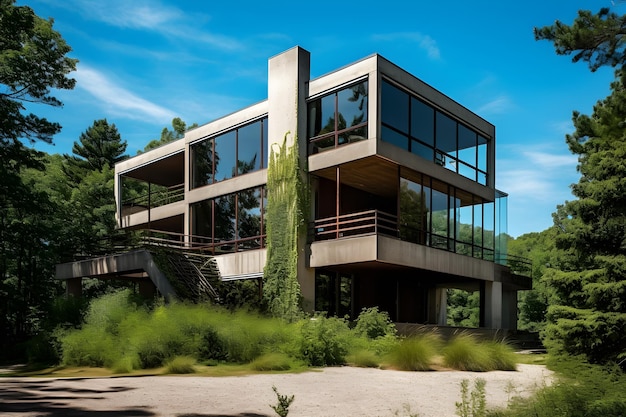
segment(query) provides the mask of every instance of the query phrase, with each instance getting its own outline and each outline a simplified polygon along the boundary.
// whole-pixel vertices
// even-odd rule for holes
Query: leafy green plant
[[[433,333],[426,333],[403,339],[396,345],[392,349],[389,355],[390,364],[394,367],[402,370],[413,371],[423,371],[431,369],[431,364],[441,345],[441,341],[437,335]]]
[[[474,386],[471,392],[469,390],[469,381],[465,378],[461,383],[461,401],[455,403],[456,407],[456,414],[461,417],[485,417],[487,412],[486,407],[486,381],[480,378],[474,379]]]
[[[292,322],[302,317],[300,306],[301,292],[297,277],[298,261],[298,241],[305,229],[308,207],[306,186],[302,179],[296,136],[291,147],[287,147],[287,132],[282,145],[274,144],[271,151],[267,175],[268,198],[266,215],[267,233],[267,260],[264,272],[265,278],[263,296],[264,302],[268,310],[273,316],[282,318]]]
[[[290,404],[294,401],[295,397],[294,395],[288,396],[280,394],[275,386],[272,386],[272,388],[277,397],[277,405],[269,405],[280,417],[284,417],[288,416]]]
[[[350,330],[346,321],[335,317],[328,318],[323,315],[317,315],[311,319],[303,321],[301,328],[300,353],[303,360],[307,363],[312,366],[339,365],[345,363],[345,359],[349,349],[350,343]]]
[[[395,326],[391,320],[388,313],[379,311],[377,307],[372,307],[370,308],[364,308],[359,315],[356,321],[354,331],[357,336],[364,336],[370,339],[375,339],[389,335],[395,336],[396,332]]]

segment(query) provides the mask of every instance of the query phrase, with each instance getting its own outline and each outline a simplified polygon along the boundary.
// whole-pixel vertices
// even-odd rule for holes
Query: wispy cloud
[[[166,123],[177,115],[170,110],[151,102],[116,84],[99,71],[84,65],[79,65],[77,72],[74,74],[77,81],[77,87],[86,91],[97,99],[101,105],[111,112],[119,116],[134,119],[148,118],[159,123]]]
[[[495,98],[481,105],[476,111],[479,114],[484,115],[488,115],[501,114],[506,112],[512,108],[513,106],[511,99],[507,96],[503,95]]]
[[[45,0],[57,6],[76,11],[87,19],[99,21],[116,27],[150,31],[166,36],[206,44],[212,47],[224,50],[233,50],[242,48],[242,44],[236,39],[199,29],[210,18],[205,15],[188,15],[181,9],[152,0],[110,0],[106,1],[92,0],[67,0],[62,3],[50,0]]]
[[[375,41],[393,42],[400,41],[406,41],[415,43],[422,49],[427,52],[428,57],[434,60],[438,60],[442,57],[436,41],[428,35],[423,34],[419,32],[396,32],[398,33],[378,34],[373,35],[372,38]]]

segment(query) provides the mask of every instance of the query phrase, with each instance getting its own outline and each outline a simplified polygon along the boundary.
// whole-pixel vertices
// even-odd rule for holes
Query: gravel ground
[[[483,373],[453,371],[411,372],[350,367],[335,367],[297,374],[268,374],[226,377],[164,376],[90,378],[0,378],[0,415],[25,417],[44,416],[95,416],[102,417],[135,416],[222,417],[248,417],[277,416],[269,405],[278,403],[271,386],[276,386],[280,394],[295,395],[295,399],[289,410],[289,417],[353,416],[366,417],[406,416],[437,417],[455,416],[455,402],[460,400],[460,384],[462,380],[486,379],[487,407],[504,407],[513,395],[528,396],[537,388],[550,383],[553,374],[542,366],[521,364],[514,372],[498,371]]]

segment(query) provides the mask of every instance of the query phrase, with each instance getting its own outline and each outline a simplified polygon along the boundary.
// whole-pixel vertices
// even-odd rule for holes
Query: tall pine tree
[[[571,189],[577,199],[563,204],[553,216],[557,229],[556,244],[560,251],[558,268],[550,269],[543,275],[553,292],[548,314],[548,324],[545,329],[545,344],[554,351],[586,356],[591,362],[602,363],[626,360],[626,249],[626,77],[624,73],[626,18],[603,9],[595,15],[587,11],[581,11],[571,26],[558,22],[554,25],[535,30],[536,39],[552,40],[558,54],[574,54],[573,60],[587,62],[593,72],[604,64],[616,67],[616,78],[611,87],[611,95],[596,104],[591,116],[573,112],[575,132],[565,138],[571,152],[578,156],[581,178]]]

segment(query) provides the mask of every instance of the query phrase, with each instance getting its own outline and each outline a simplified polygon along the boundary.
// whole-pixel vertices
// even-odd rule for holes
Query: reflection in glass
[[[257,170],[261,168],[261,122],[259,121],[238,129],[237,136],[237,175],[240,175]]]
[[[432,205],[431,222],[432,242],[431,246],[444,249],[448,249],[448,214],[448,200],[447,185],[438,181],[433,179],[432,182]]]
[[[473,167],[477,166],[476,160],[477,142],[477,134],[460,123],[458,126],[458,159]]]
[[[399,227],[400,239],[414,243],[425,244],[425,228],[427,209],[425,196],[421,188],[421,184],[411,181],[405,178],[400,178],[400,192],[399,201],[400,205],[399,214]]]
[[[244,240],[240,245],[240,251],[242,248],[249,249],[259,248],[261,243],[259,239],[251,240],[246,240],[249,238],[259,237],[261,234],[261,191],[258,187],[244,191],[240,191],[237,196],[238,207],[237,240]]]
[[[236,131],[231,131],[215,138],[215,147],[216,159],[219,158],[219,163],[215,163],[215,182],[231,178],[236,175]]]
[[[381,111],[382,123],[390,126],[402,132],[407,133],[409,132],[409,95],[405,92],[399,89],[387,82],[383,80],[382,87],[382,94]]]
[[[382,125],[381,131],[382,139],[386,142],[390,143],[403,149],[408,149],[408,137]]]
[[[308,137],[311,143],[310,152],[314,153],[345,144],[367,139],[367,126],[363,124],[367,123],[367,82],[364,81],[308,103]]]
[[[430,146],[434,147],[434,109],[421,101],[412,97],[411,100],[411,136]]]
[[[209,200],[196,203],[191,206],[191,215],[192,233],[194,236],[194,243],[211,244],[212,242],[212,201]]]
[[[236,207],[234,194],[230,194],[214,199],[214,239],[215,243],[228,242],[228,243],[220,246],[217,250],[220,252],[230,252],[234,250],[234,244],[232,243],[235,239]]]
[[[195,188],[210,184],[213,182],[213,140],[204,140],[191,146],[192,162],[192,182],[193,188]]]

